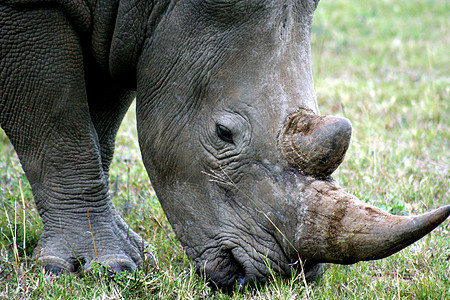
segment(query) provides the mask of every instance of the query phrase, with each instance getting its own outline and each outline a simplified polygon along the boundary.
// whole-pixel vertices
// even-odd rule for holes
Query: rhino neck
[[[138,60],[140,56],[145,39],[151,37],[152,31],[158,26],[159,22],[164,16],[168,9],[170,1],[166,0],[164,1],[112,0],[114,1],[102,0],[98,1],[88,0],[86,3],[89,8],[91,17],[90,31],[91,33],[91,53],[96,64],[102,69],[109,73],[113,80],[117,81],[122,87],[132,90],[136,90],[136,68]]]
[[[110,21],[114,22],[110,44],[105,43],[104,47],[108,47],[108,52],[102,52],[108,55],[107,62],[111,77],[122,84],[128,89],[136,90],[136,67],[147,32],[147,25],[152,14],[153,5],[153,1],[143,1],[130,0],[126,1],[115,1],[113,4],[116,8],[107,14],[108,18],[115,17]],[[165,3],[165,1],[160,1],[155,5],[158,10],[160,3]]]

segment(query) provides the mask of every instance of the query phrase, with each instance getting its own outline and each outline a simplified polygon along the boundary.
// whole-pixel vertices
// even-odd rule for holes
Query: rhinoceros
[[[81,267],[89,268],[96,260],[117,271],[134,270],[142,266],[142,240],[123,220],[112,205],[108,189],[108,176],[117,131],[124,115],[135,97],[139,143],[144,163],[159,200],[176,235],[199,270],[220,286],[267,281],[271,266],[281,276],[290,276],[292,268],[300,266],[308,278],[315,276],[324,263],[348,264],[387,257],[424,236],[446,219],[450,213],[448,205],[416,217],[395,216],[362,202],[339,187],[330,175],[341,164],[349,144],[352,128],[347,118],[320,116],[314,90],[310,59],[310,39],[312,19],[318,1],[308,0],[228,0],[143,1],[135,0],[3,0],[0,5],[0,123],[15,148],[31,186],[36,205],[43,222],[43,232],[36,250],[38,260],[48,272],[76,271]]]

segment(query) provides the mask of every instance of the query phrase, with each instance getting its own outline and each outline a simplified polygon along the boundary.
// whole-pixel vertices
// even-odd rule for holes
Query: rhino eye
[[[216,127],[216,132],[219,138],[228,143],[234,144],[233,140],[233,136],[231,131],[226,127],[222,125],[217,124]]]

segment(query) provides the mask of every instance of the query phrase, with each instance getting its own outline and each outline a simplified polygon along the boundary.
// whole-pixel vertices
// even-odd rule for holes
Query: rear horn
[[[319,178],[324,178],[330,176],[342,162],[349,145],[351,136],[352,128],[351,124],[348,119],[331,116],[319,116],[305,110],[301,110],[289,116],[282,130],[280,143],[282,152],[289,163],[300,168],[300,170],[306,174]]]

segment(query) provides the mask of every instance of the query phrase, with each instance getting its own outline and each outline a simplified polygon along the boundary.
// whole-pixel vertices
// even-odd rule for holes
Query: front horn
[[[307,260],[327,263],[350,264],[360,261],[374,260],[384,258],[404,248],[418,240],[430,232],[450,216],[450,204],[418,216],[396,216],[361,201],[346,192],[335,183],[318,180],[313,180],[307,187],[309,195],[307,202],[300,209],[304,212],[300,215],[294,244],[301,257]]]
[[[342,162],[350,142],[352,127],[349,121],[344,118],[329,116],[319,116],[305,110],[301,110],[289,116],[282,130],[280,139],[281,151],[290,164],[299,167],[303,173],[319,178],[324,178],[330,176]]]

